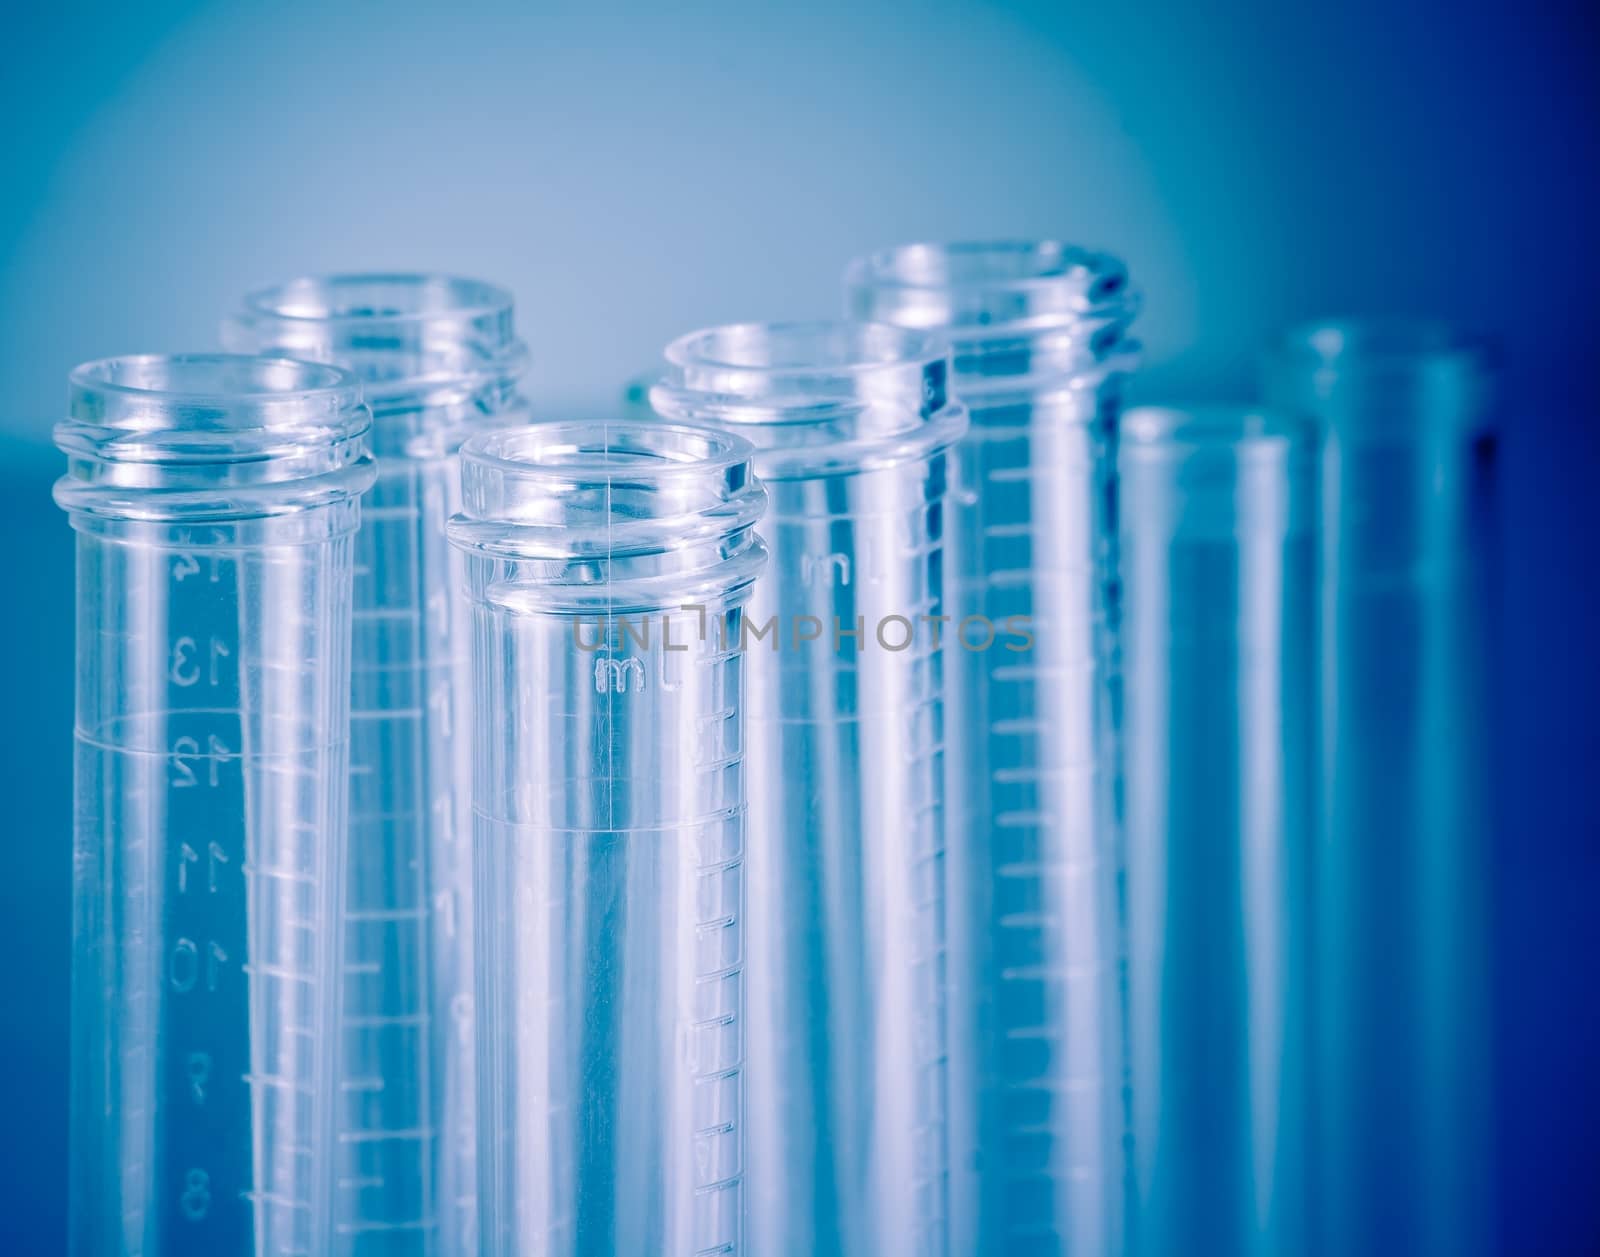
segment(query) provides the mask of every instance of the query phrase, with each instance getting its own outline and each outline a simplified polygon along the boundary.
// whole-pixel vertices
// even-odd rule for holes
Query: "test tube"
[[[1123,417],[1120,454],[1124,750],[1133,1179],[1127,1251],[1141,1257],[1191,1252],[1273,1257],[1304,1254],[1308,1246],[1311,929],[1310,878],[1316,832],[1316,447],[1314,426],[1296,418],[1225,408],[1185,411],[1140,408]]]
[[[379,468],[356,541],[349,853],[347,875],[337,1252],[352,1257],[477,1257],[470,774],[470,641],[464,574],[443,530],[459,498],[458,447],[473,430],[524,420],[526,408],[515,387],[528,355],[514,334],[512,298],[505,290],[470,279],[404,274],[304,278],[251,294],[223,329],[229,346],[338,363],[361,377],[374,418],[371,443]]]
[[[214,355],[122,357],[84,365],[71,373],[69,415],[54,434],[69,463],[55,493],[77,533],[77,660],[71,1100],[70,1251],[79,1257],[160,1253],[165,1257],[278,1257],[327,1251],[332,1240],[341,872],[345,834],[352,550],[361,494],[374,476],[363,442],[370,421],[354,376],[328,365]]]
[[[674,425],[544,424],[474,437],[463,450],[463,510],[451,523],[451,540],[465,551],[474,613],[474,800],[479,911],[481,1250],[487,1257],[571,1257],[615,1253],[688,1257],[744,1253],[744,776],[742,611],[766,552],[753,528],[766,504],[745,443],[718,432]]]
[[[1313,414],[1323,426],[1323,816],[1318,868],[1320,1093],[1324,1098],[1323,1222],[1330,1251],[1470,1257],[1494,1246],[1490,1176],[1490,957],[1486,922],[1492,811],[1486,725],[1488,581],[1492,575],[1494,432],[1488,401],[1491,372],[1481,348],[1437,324],[1357,321],[1306,327],[1285,335],[1267,359],[1264,390],[1273,403]]]
[[[972,428],[959,449],[949,522],[953,617],[1024,628],[1030,649],[952,652],[948,749],[951,1210],[955,1253],[1003,1256],[1115,1252],[1120,1232],[1124,1120],[1114,763],[1115,431],[1122,381],[1137,351],[1127,332],[1139,306],[1122,264],[1109,256],[1048,242],[904,246],[858,259],[847,272],[848,309],[855,316],[944,331],[954,345],[954,390],[971,410]]]
[[[932,336],[878,324],[737,324],[688,335],[667,348],[667,377],[650,394],[655,410],[671,419],[717,424],[749,437],[772,504],[763,528],[775,561],[755,590],[750,617],[749,1105],[752,1248],[763,1255],[943,1253],[945,1214],[943,1007],[942,660],[951,631],[942,624],[946,452],[966,426],[965,412],[947,396],[948,352]]]

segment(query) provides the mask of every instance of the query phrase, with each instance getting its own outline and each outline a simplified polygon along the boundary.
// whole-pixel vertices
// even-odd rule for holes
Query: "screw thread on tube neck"
[[[375,453],[420,458],[448,456],[474,431],[516,420],[526,404],[515,387],[528,362],[527,346],[515,336],[513,299],[508,291],[482,281],[432,274],[356,274],[300,278],[247,295],[242,309],[224,322],[223,339],[232,348],[342,364],[360,377],[375,418],[373,437]]]
[[[767,553],[753,529],[765,508],[767,495],[752,472],[753,447],[735,435],[685,425],[549,423],[480,434],[462,448],[463,509],[448,525],[452,542],[470,555],[491,561],[470,566],[473,597],[519,611],[589,613],[652,609],[747,589],[762,567]]]
[[[365,442],[371,418],[356,377],[337,367],[281,359],[209,354],[128,356],[83,364],[70,375],[69,417],[55,427],[55,442],[68,456],[68,473],[57,482],[54,496],[80,529],[104,528],[119,522],[223,522],[300,515],[324,506],[350,508],[318,516],[327,536],[355,527],[354,502],[376,476]]]
[[[847,308],[853,316],[914,328],[940,328],[951,342],[961,397],[977,405],[1018,393],[1032,394],[1096,384],[1108,374],[1131,370],[1139,347],[1127,334],[1141,303],[1122,263],[1111,256],[1050,241],[905,245],[854,260],[846,272]]]
[[[688,334],[667,347],[667,377],[651,391],[651,406],[664,417],[735,428],[750,438],[763,479],[776,480],[860,472],[917,459],[952,443],[966,427],[965,408],[948,393],[949,357],[943,341],[932,333],[867,322],[739,323]]]

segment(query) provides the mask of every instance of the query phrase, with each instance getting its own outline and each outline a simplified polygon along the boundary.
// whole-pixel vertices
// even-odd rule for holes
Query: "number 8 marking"
[[[200,1221],[206,1216],[211,1198],[208,1175],[204,1170],[196,1168],[189,1170],[185,1177],[185,1188],[180,1198],[180,1204],[185,1217],[192,1221]]]

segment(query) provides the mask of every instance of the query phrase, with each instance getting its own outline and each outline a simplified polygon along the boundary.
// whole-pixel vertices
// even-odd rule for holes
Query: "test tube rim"
[[[419,323],[452,319],[466,320],[509,313],[515,308],[512,291],[500,285],[470,277],[430,271],[363,272],[306,274],[249,291],[242,300],[247,313],[260,318],[314,326],[331,325],[371,326],[383,323]],[[432,307],[381,311],[340,309],[298,310],[270,300],[297,288],[312,289],[362,285],[411,287],[420,293],[439,285],[452,291],[466,290],[478,293],[478,299]]]
[[[1499,363],[1495,344],[1441,320],[1423,317],[1384,316],[1307,321],[1284,330],[1269,344],[1260,361],[1266,399],[1272,404],[1292,406],[1318,418],[1326,439],[1372,445],[1409,443],[1428,434],[1441,439],[1476,439],[1492,433],[1499,424],[1491,398]]]
[[[448,535],[456,547],[485,556],[517,560],[577,562],[658,554],[713,544],[720,538],[746,538],[765,511],[768,493],[755,472],[753,447],[739,435],[709,426],[625,419],[616,421],[556,420],[496,429],[475,435],[463,446],[461,461],[463,499],[460,511],[449,520]],[[519,510],[511,499],[563,498],[573,490],[590,490],[598,483],[678,491],[685,482],[704,483],[703,501],[664,500],[662,513],[629,518],[539,518]],[[629,437],[635,451],[649,455],[648,461],[610,464],[597,461],[541,462],[505,455],[506,444],[544,449],[563,441],[603,439],[608,445]],[[671,462],[658,447],[673,442],[691,449],[690,457]],[[491,491],[500,509],[485,509],[477,499],[480,486]],[[712,566],[727,556],[707,555]]]
[[[880,321],[853,319],[818,319],[808,320],[744,321],[703,327],[677,337],[668,344],[663,354],[669,366],[681,369],[704,368],[788,380],[834,377],[856,377],[918,366],[947,358],[947,341],[936,329],[912,328]],[[879,350],[868,356],[851,356],[787,363],[750,362],[692,352],[695,348],[716,340],[815,334],[850,335],[862,344],[867,336],[896,343],[898,347],[891,355]]]
[[[432,271],[373,271],[301,275],[246,293],[238,309],[222,319],[222,337],[226,345],[347,365],[363,383],[364,395],[382,421],[396,403],[408,409],[423,399],[435,408],[465,403],[469,416],[482,389],[505,393],[493,408],[498,412],[516,408],[515,381],[526,372],[531,355],[514,328],[515,300],[510,289],[484,280]],[[357,290],[387,286],[422,295],[443,294],[441,301],[419,300],[414,307],[371,304],[359,308],[329,296],[341,289]],[[406,370],[363,370],[359,363],[369,358],[412,363]],[[321,294],[326,300],[296,302],[290,293]],[[416,453],[426,457],[434,451],[426,441]]]
[[[1314,449],[1319,434],[1316,420],[1281,408],[1242,403],[1199,403],[1195,404],[1141,405],[1125,410],[1119,424],[1119,438],[1124,448],[1131,451],[1171,448],[1262,448],[1273,446]]]
[[[1049,237],[1036,239],[1008,238],[986,240],[914,241],[875,250],[853,259],[846,268],[845,286],[848,293],[897,292],[949,298],[947,309],[925,327],[944,329],[954,339],[980,335],[1003,335],[1008,328],[1021,330],[1058,326],[1098,317],[1131,318],[1140,300],[1124,262],[1115,254]],[[1082,300],[1056,310],[1017,319],[997,321],[958,307],[956,293],[1033,294],[1062,289],[1065,282],[1079,267],[1093,277]],[[1030,273],[946,274],[941,277],[916,273],[908,263],[915,260],[985,257],[1052,257],[1053,266]]]
[[[697,330],[675,339],[665,350],[668,371],[650,390],[651,412],[669,422],[681,421],[749,432],[754,446],[757,472],[767,482],[864,472],[915,460],[954,444],[967,429],[967,408],[949,392],[951,365],[949,345],[942,331],[857,319],[730,323]],[[703,346],[754,341],[767,345],[786,338],[812,338],[810,345],[824,344],[826,353],[802,353],[768,366],[739,355],[704,353]]]
[[[160,408],[203,408],[229,411],[244,406],[268,404],[277,409],[322,398],[360,402],[361,383],[353,373],[335,364],[275,354],[252,354],[228,352],[144,353],[116,355],[79,364],[69,374],[69,382],[74,391],[147,401],[153,408],[145,414],[162,414]],[[285,369],[314,374],[322,382],[299,387],[238,390],[156,388],[122,383],[97,373],[130,364],[195,367],[201,365]]]
[[[1111,253],[1046,238],[904,243],[855,258],[843,275],[847,308],[855,315],[940,331],[951,345],[957,393],[979,411],[1064,390],[1098,389],[1105,381],[1135,368],[1142,348],[1128,333],[1143,303],[1122,259]],[[973,258],[998,260],[996,264],[971,266]],[[1015,259],[1032,260],[1019,269]]]
[[[716,588],[721,596],[741,596],[765,564],[767,551],[754,529],[767,508],[767,491],[755,471],[753,446],[736,434],[710,426],[625,419],[611,422],[556,420],[485,432],[472,437],[462,451],[462,507],[446,524],[451,545],[475,558],[527,566],[521,579],[489,578],[475,597],[506,609],[563,613],[671,605],[663,589],[675,596]],[[567,462],[538,463],[510,457],[492,447],[507,444],[544,448],[566,436],[593,440],[602,434],[608,445],[624,433],[651,459],[635,463]],[[592,489],[602,480],[608,491],[604,519],[569,514],[549,519],[523,513],[512,501],[547,495],[559,502],[571,491]],[[608,490],[619,481],[629,487],[677,491],[686,482],[704,482],[698,501],[664,498],[662,512],[617,518]],[[669,573],[638,573],[619,577],[613,565],[670,554],[699,556]],[[672,462],[659,452],[663,441],[690,445],[699,455]],[[479,487],[489,489],[494,504],[486,510],[478,498]],[[519,484],[512,494],[503,482],[512,478]]]
[[[68,416],[54,426],[54,442],[68,458],[68,472],[55,483],[54,499],[73,516],[75,526],[94,526],[91,521],[158,522],[236,521],[298,512],[355,498],[370,487],[375,470],[365,448],[372,417],[357,377],[338,365],[281,356],[207,353],[121,355],[80,364],[69,373]],[[185,371],[198,376],[211,387],[154,387],[131,378],[183,384]],[[336,530],[347,527],[342,518],[327,524]],[[227,392],[215,383],[225,378]]]
[[[853,259],[847,272],[850,282],[886,287],[937,291],[966,286],[1002,289],[1056,286],[1079,266],[1093,274],[1099,272],[1110,282],[1101,295],[1108,299],[1124,291],[1128,281],[1126,268],[1119,258],[1109,252],[1071,244],[1057,237],[1034,238],[961,239],[948,241],[911,241],[875,250]],[[1051,256],[1054,260],[1050,268],[1015,274],[947,275],[941,279],[911,277],[900,264],[911,257],[932,258],[977,257],[983,255],[1026,257]]]
[[[1370,364],[1386,366],[1456,363],[1472,366],[1486,366],[1493,353],[1487,341],[1456,328],[1445,321],[1424,316],[1349,316],[1300,322],[1281,331],[1268,348],[1268,358],[1285,363],[1299,362],[1336,368],[1348,364]],[[1375,337],[1406,342],[1401,344],[1372,343]],[[1344,344],[1342,338],[1358,335],[1363,343]],[[1341,337],[1341,344],[1330,344],[1333,337]]]
[[[750,443],[735,433],[709,426],[634,420],[572,420],[557,419],[492,429],[472,435],[461,447],[461,460],[531,478],[547,475],[552,481],[564,482],[586,474],[647,479],[706,474],[749,462],[755,453]],[[660,457],[660,461],[623,464],[537,461],[500,452],[496,447],[510,441],[519,444],[544,438],[548,441],[563,432],[588,435],[615,430],[635,437],[643,435],[702,441],[706,452],[699,458],[668,459],[655,450],[643,451]]]

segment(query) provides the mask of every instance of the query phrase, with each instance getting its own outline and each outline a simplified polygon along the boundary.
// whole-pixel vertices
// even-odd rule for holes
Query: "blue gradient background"
[[[1128,258],[1148,296],[1139,398],[1221,397],[1249,390],[1256,347],[1283,322],[1330,313],[1434,313],[1498,337],[1505,356],[1503,651],[1498,679],[1505,815],[1496,868],[1498,1138],[1505,1251],[1537,1254],[1597,1247],[1595,964],[1600,864],[1595,748],[1596,330],[1596,68],[1592,10],[1419,0],[1400,9],[1366,0],[1308,10],[1254,2],[924,6],[818,3],[765,13],[737,3],[656,6],[316,4],[173,4],[66,5],[0,15],[0,607],[7,680],[0,736],[4,853],[0,898],[0,1250],[51,1253],[65,1242],[72,540],[47,491],[60,462],[47,443],[73,363],[109,354],[212,346],[219,316],[247,287],[311,270],[437,267],[509,283],[538,362],[529,390],[546,416],[599,413],[674,333],[714,321],[836,312],[842,263],[855,252],[907,239],[1056,234],[1113,249]]]

